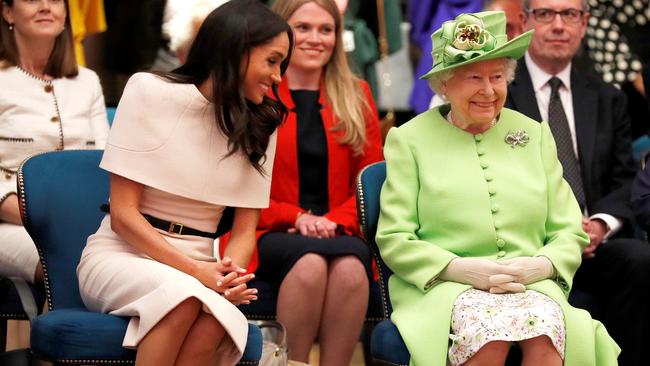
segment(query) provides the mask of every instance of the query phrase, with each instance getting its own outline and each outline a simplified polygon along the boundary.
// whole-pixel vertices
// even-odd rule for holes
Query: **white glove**
[[[534,257],[521,257],[500,261],[499,263],[510,267],[522,269],[521,276],[520,274],[515,281],[525,285],[547,279],[553,276],[554,272],[554,268],[550,260],[544,256],[538,256]]]
[[[521,283],[517,282],[517,277],[511,275],[503,274],[499,274],[490,276],[489,281],[494,285],[489,290],[490,293],[498,294],[509,293],[517,293],[524,292],[527,288]]]
[[[506,281],[510,278],[514,279],[520,277],[523,273],[522,269],[516,266],[506,265],[500,263],[492,260],[477,258],[454,258],[439,275],[439,279],[467,284],[477,289],[485,290],[513,282],[511,281]],[[494,277],[496,275],[507,275],[511,277],[502,277],[498,276]],[[491,278],[496,281],[492,283]],[[514,287],[521,288],[519,286]]]

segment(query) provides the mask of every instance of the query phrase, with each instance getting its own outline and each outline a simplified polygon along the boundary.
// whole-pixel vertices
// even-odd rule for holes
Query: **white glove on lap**
[[[517,277],[511,275],[501,274],[490,276],[489,280],[494,286],[489,289],[490,293],[498,294],[509,293],[517,293],[524,292],[527,288],[521,283],[517,282]]]
[[[504,285],[505,287],[520,288],[522,286],[508,285],[508,278],[516,279],[523,275],[523,270],[517,266],[507,265],[489,259],[473,258],[454,258],[439,275],[439,279],[468,284],[477,289],[488,291],[491,288]],[[507,281],[505,282],[491,282],[491,277],[496,275],[506,275],[511,277],[494,277],[493,279],[497,281]]]
[[[525,285],[547,279],[553,276],[554,272],[554,268],[550,260],[544,256],[538,256],[534,257],[521,257],[500,261],[499,263],[512,267],[520,268],[523,272],[515,281]]]

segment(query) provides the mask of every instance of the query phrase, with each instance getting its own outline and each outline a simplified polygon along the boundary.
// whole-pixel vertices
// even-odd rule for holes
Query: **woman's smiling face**
[[[322,7],[313,2],[309,2],[299,7],[289,18],[287,22],[292,27],[295,37],[295,45],[291,60],[291,67],[305,71],[313,71],[322,69],[330,60],[336,41],[336,28],[334,18]]]
[[[3,17],[9,24],[13,24],[16,37],[22,40],[50,39],[53,43],[56,37],[64,30],[66,15],[65,1],[61,0],[16,0],[11,7],[6,4],[3,7]]]
[[[245,98],[256,104],[262,103],[269,90],[273,85],[281,83],[281,65],[283,60],[287,57],[289,50],[289,42],[288,33],[281,33],[265,44],[260,45],[251,49],[248,59],[242,61],[245,74],[243,84],[243,89]]]
[[[476,126],[489,125],[492,121],[499,114],[505,103],[507,92],[506,58],[476,62],[457,68],[452,77],[442,84],[441,90],[450,103],[454,118],[465,123]]]

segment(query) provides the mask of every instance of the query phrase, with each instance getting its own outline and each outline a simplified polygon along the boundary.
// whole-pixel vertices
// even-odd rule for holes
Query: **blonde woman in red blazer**
[[[254,257],[249,270],[257,269],[256,276],[278,285],[277,319],[287,327],[288,346],[293,365],[307,362],[311,346],[317,338],[320,344],[320,365],[349,365],[365,317],[372,260],[368,248],[359,237],[359,226],[356,215],[355,178],[364,166],[382,160],[380,128],[375,105],[367,84],[354,76],[348,67],[341,41],[341,18],[333,0],[277,0],[273,9],[284,18],[294,30],[296,42],[285,78],[279,87],[279,97],[291,112],[278,130],[277,148],[272,177],[270,207],[262,210],[258,226],[258,267]]]

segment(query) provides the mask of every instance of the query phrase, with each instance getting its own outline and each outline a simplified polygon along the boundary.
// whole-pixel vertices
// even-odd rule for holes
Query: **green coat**
[[[390,130],[385,143],[384,153],[387,164],[387,177],[381,193],[381,208],[376,239],[383,258],[394,274],[389,280],[390,297],[394,309],[391,318],[398,328],[411,355],[411,365],[446,365],[452,306],[458,295],[471,287],[465,284],[436,280],[439,274],[454,257],[480,257],[494,259],[544,255],[553,263],[557,277],[531,284],[526,288],[546,294],[560,305],[565,316],[566,335],[565,366],[615,365],[620,350],[601,323],[592,319],[586,311],[570,306],[567,301],[573,277],[581,262],[582,249],[588,244],[588,238],[581,228],[581,212],[569,186],[563,179],[554,141],[547,123],[539,123],[513,110],[503,109],[498,123],[486,132],[475,136],[451,125],[443,116],[450,107],[446,105],[421,114],[399,128]],[[530,138],[526,145],[506,143],[505,138],[509,133],[524,130]]]

